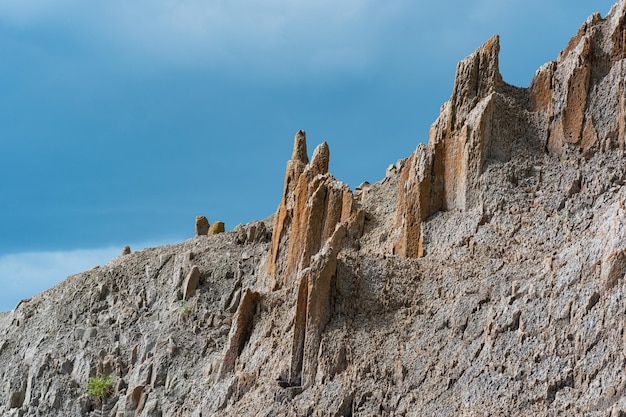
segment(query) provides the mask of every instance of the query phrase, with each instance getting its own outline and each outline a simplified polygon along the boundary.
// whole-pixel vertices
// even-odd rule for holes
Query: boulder
[[[219,221],[217,221],[211,226],[210,230],[210,234],[212,235],[221,233],[225,232],[225,226],[223,222]]]
[[[200,277],[200,271],[198,267],[194,265],[188,274],[183,283],[183,298],[186,300],[193,296],[198,286]]]
[[[210,226],[208,219],[204,216],[196,216],[195,226],[195,230],[196,236],[199,236],[208,235]]]

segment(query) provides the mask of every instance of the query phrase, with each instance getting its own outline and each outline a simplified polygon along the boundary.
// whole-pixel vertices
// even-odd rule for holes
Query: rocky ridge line
[[[329,150],[326,142],[318,146],[309,161],[304,131],[296,133],[291,161],[287,163],[282,199],[275,217],[239,227],[233,233],[209,234],[203,220],[194,238],[180,244],[125,254],[102,267],[71,277],[51,290],[20,303],[13,312],[0,314],[0,414],[10,416],[48,415],[137,417],[182,416],[346,416],[571,415],[620,417],[626,415],[626,321],[626,171],[624,143],[624,52],[626,0],[619,1],[604,19],[594,14],[555,61],[540,68],[528,89],[506,85],[498,71],[499,38],[494,36],[458,65],[452,96],[430,131],[430,139],[377,184],[364,184],[353,191],[328,173]],[[115,385],[102,405],[83,392],[85,381],[96,374],[113,374]]]
[[[523,136],[546,148],[551,155],[591,158],[596,151],[625,148],[626,98],[624,74],[626,70],[625,2],[618,2],[603,20],[599,14],[592,15],[560,54],[557,60],[544,65],[536,73],[528,89],[516,88],[503,82],[498,67],[499,39],[496,35],[458,64],[452,97],[442,107],[440,116],[431,128],[428,145],[419,145],[402,169],[396,223],[399,230],[394,252],[402,256],[423,257],[422,222],[437,211],[464,210],[480,205],[484,197],[480,195],[478,183],[487,157],[504,163],[511,158],[512,142]]]

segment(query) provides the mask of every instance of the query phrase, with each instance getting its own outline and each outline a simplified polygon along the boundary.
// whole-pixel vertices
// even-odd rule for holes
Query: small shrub
[[[178,309],[178,315],[180,319],[184,319],[190,313],[192,309],[192,305],[185,300],[182,300],[179,308]]]
[[[87,394],[97,398],[102,404],[104,401],[110,394],[112,390],[113,378],[110,374],[105,376],[97,376],[90,378],[87,384],[86,389]]]

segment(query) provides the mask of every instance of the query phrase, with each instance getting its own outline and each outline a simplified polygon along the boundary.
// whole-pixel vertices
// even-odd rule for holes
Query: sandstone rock
[[[157,399],[150,399],[152,400],[146,402],[141,414],[142,417],[162,417],[162,412],[160,409],[159,404],[159,400]]]
[[[6,390],[8,398],[8,409],[20,408],[24,403],[26,396],[27,383],[27,379],[21,374],[17,374],[11,376],[11,377],[6,385]]]
[[[195,226],[195,230],[196,236],[201,236],[210,234],[209,233],[209,231],[210,225],[207,218],[204,216],[198,216],[196,217]]]
[[[241,289],[237,289],[232,295],[230,302],[224,309],[232,313],[235,313],[239,305],[241,298]]]
[[[156,356],[154,361],[153,370],[151,375],[151,379],[150,384],[153,387],[164,386],[167,378],[168,370],[170,365],[167,354],[164,350]]]
[[[432,158],[430,150],[424,146],[418,146],[401,172],[397,206],[397,225],[400,229],[400,234],[394,248],[394,252],[402,256],[419,257],[423,256],[423,245],[421,233],[422,222],[432,213],[430,203],[431,189],[430,172],[432,164]]]
[[[337,255],[341,247],[341,241],[346,235],[346,225],[340,224],[322,249],[314,257],[310,266],[300,272],[298,279],[298,288],[296,306],[296,314],[294,318],[294,331],[289,379],[292,384],[306,387],[312,385],[315,380],[317,369],[317,362],[321,340],[321,336],[330,316],[330,298],[331,284],[336,272]]]
[[[315,149],[311,162],[299,173],[295,187],[287,187],[280,206],[272,242],[272,250],[267,270],[275,279],[275,287],[290,285],[294,280],[298,272],[308,267],[312,258],[321,248],[326,240],[330,238],[338,224],[344,222],[350,222],[354,237],[358,237],[363,228],[363,215],[354,199],[348,186],[336,180],[328,173],[329,155],[328,145],[324,142]],[[289,171],[290,164],[286,176],[286,183],[292,184],[294,172]],[[287,254],[281,254],[277,249],[287,245]],[[302,141],[304,136],[297,136],[296,145]],[[285,215],[281,217],[281,207],[285,208]],[[277,271],[277,265],[282,265],[281,269]],[[294,148],[294,155],[298,154]]]
[[[193,252],[188,251],[183,253],[177,254],[174,257],[174,264],[171,283],[174,287],[178,287],[182,284],[184,275],[183,271],[188,269],[190,267],[190,263],[193,259]]]
[[[623,59],[624,17],[625,10],[623,2],[618,2],[604,20],[598,14],[591,16],[555,61],[542,66],[537,72],[529,88],[523,89],[510,86],[503,82],[498,69],[499,39],[495,36],[457,66],[454,88],[450,100],[442,106],[441,114],[431,128],[428,146],[420,145],[401,170],[400,184],[397,201],[395,254],[417,258],[424,255],[422,224],[428,217],[440,211],[467,210],[484,203],[485,197],[480,190],[480,181],[487,159],[506,163],[519,137],[533,146],[543,145],[550,153],[561,156],[569,149],[578,149],[586,159],[598,151],[624,147],[626,140],[624,126],[626,122],[624,79],[626,64]]]
[[[402,168],[400,174],[400,187],[398,195],[396,224],[400,232],[395,248],[396,253],[405,256],[418,257],[423,255],[421,231],[421,223],[429,216],[440,210],[467,209],[478,202],[475,191],[483,166],[492,146],[494,112],[497,100],[495,93],[506,88],[498,70],[499,37],[495,36],[458,64],[452,97],[442,108],[441,114],[431,128],[428,146],[420,145]]]
[[[623,280],[626,273],[626,249],[611,253],[602,266],[602,279],[604,282],[607,289],[613,288],[621,280]]]
[[[552,154],[560,155],[567,150],[567,144],[575,145],[588,157],[599,150],[616,147],[624,148],[625,139],[624,122],[626,115],[624,108],[624,73],[626,69],[624,62],[624,3],[618,2],[604,20],[599,14],[592,15],[583,25],[556,60],[539,69],[530,86],[531,110],[542,114],[547,132],[547,148]]]
[[[271,233],[267,229],[264,222],[254,222],[248,230],[246,238],[246,242],[255,242],[253,243],[262,242],[267,242],[271,236]]]
[[[300,129],[295,136],[292,156],[291,160],[287,162],[287,166],[285,175],[282,199],[274,219],[272,243],[268,264],[268,271],[271,276],[275,277],[283,275],[284,265],[284,256],[281,254],[290,230],[295,202],[295,197],[294,192],[299,178],[309,161],[307,153],[306,140],[306,133]]]
[[[225,226],[223,222],[217,221],[211,226],[210,233],[212,235],[221,233],[225,232]]]
[[[200,277],[200,271],[198,267],[194,265],[188,274],[183,283],[183,299],[187,300],[193,296],[198,286]]]
[[[128,389],[126,397],[125,408],[125,412],[134,412],[138,408],[142,395],[144,391],[145,385],[139,385]]]

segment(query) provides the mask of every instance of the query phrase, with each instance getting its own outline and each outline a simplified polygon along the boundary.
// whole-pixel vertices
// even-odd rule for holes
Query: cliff
[[[486,163],[494,161],[505,163],[512,158],[516,145],[544,149],[550,155],[565,158],[589,158],[599,151],[624,148],[626,109],[624,86],[625,30],[624,4],[618,2],[604,20],[597,14],[592,15],[560,54],[557,60],[546,64],[537,71],[528,89],[517,88],[504,83],[498,69],[499,39],[496,35],[458,64],[452,97],[442,107],[440,116],[431,128],[428,144],[419,146],[402,169],[398,199],[397,226],[401,229],[394,251],[403,256],[418,257],[423,255],[421,223],[437,211],[465,210],[484,204],[487,197],[479,185]]]
[[[626,90],[626,0],[619,1],[605,17],[591,15],[556,60],[539,68],[529,88],[517,88],[503,81],[498,68],[499,38],[494,36],[458,65],[452,95],[431,127],[429,143],[420,145],[412,155],[389,169],[384,180],[352,189],[328,173],[330,146],[320,143],[309,160],[306,134],[301,130],[295,135],[292,158],[287,164],[281,202],[275,215],[222,234],[201,233],[183,243],[124,254],[105,265],[70,277],[50,290],[22,302],[11,312],[0,314],[0,415],[7,416],[328,416],[505,416],[548,415],[626,416],[625,300],[626,296]],[[111,375],[112,387],[101,399],[84,391],[90,376]]]

